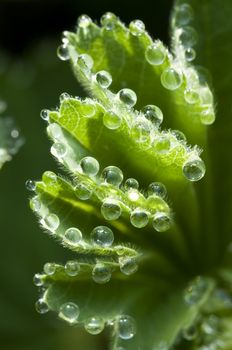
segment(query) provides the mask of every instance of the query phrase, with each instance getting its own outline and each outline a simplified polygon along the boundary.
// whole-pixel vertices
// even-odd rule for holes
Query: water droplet
[[[44,269],[45,274],[49,275],[53,275],[54,274],[56,270],[56,266],[55,263],[46,263],[44,266],[43,271]]]
[[[103,216],[106,220],[115,220],[119,218],[121,214],[121,208],[118,202],[118,201],[111,199],[105,199],[101,207],[101,212]]]
[[[171,133],[175,136],[177,140],[183,143],[184,142],[186,142],[186,137],[183,132],[182,132],[178,130],[172,130]]]
[[[60,45],[57,50],[57,54],[58,58],[62,60],[63,61],[69,60],[70,58],[69,49],[66,43],[61,45]]]
[[[201,276],[197,276],[196,278],[191,281],[186,289],[185,288],[184,295],[184,299],[187,304],[192,305],[198,303],[203,297],[205,293],[208,289],[209,284],[207,279]]]
[[[117,17],[112,13],[108,12],[106,13],[101,17],[100,22],[103,27],[107,30],[109,30],[109,31],[114,29],[116,25],[117,21]]]
[[[192,21],[193,17],[193,10],[191,6],[187,4],[183,4],[181,5],[176,7],[176,11],[175,18],[176,24],[179,26],[183,26],[187,24]]]
[[[135,321],[131,316],[125,315],[121,315],[118,319],[118,329],[119,337],[122,339],[127,340],[133,338],[136,333],[136,326]]]
[[[92,273],[92,277],[95,282],[99,284],[104,284],[110,281],[111,275],[111,271],[110,267],[105,265],[106,264],[101,263],[97,263],[93,269]]]
[[[75,303],[71,302],[67,302],[67,303],[62,304],[59,310],[59,317],[64,320],[72,324],[77,323],[78,318],[80,313],[80,309],[79,308]]]
[[[195,325],[193,325],[183,330],[183,338],[189,341],[190,341],[196,338],[197,336],[197,329]]]
[[[35,212],[39,212],[40,208],[41,208],[41,204],[40,200],[38,196],[33,197],[30,201],[30,208]]]
[[[161,76],[161,82],[164,88],[165,88],[172,91],[175,90],[181,86],[183,80],[182,76],[183,75],[176,70],[177,69],[171,68],[166,68],[168,69],[164,70]]]
[[[161,42],[158,41],[148,46],[145,52],[145,56],[147,61],[152,65],[160,65],[164,63],[166,56],[167,55],[166,50]]]
[[[61,93],[59,98],[60,102],[61,103],[69,99],[70,99],[70,95],[68,93],[64,92],[62,93]]]
[[[157,127],[159,127],[163,120],[163,114],[159,107],[158,107],[154,105],[147,105],[142,109],[142,113],[143,111],[145,117],[149,120]]]
[[[64,237],[66,241],[67,239],[68,243],[73,244],[78,244],[82,239],[82,234],[80,230],[74,227],[72,227],[68,228],[65,232]]]
[[[87,183],[80,183],[76,185],[75,189],[75,193],[78,198],[82,200],[88,200],[90,198],[92,194],[92,190]]]
[[[153,226],[156,231],[160,232],[164,232],[168,230],[170,228],[171,224],[171,220],[168,214],[167,214],[163,212],[157,212],[153,217]]]
[[[49,136],[54,139],[60,139],[62,136],[62,130],[60,126],[56,123],[52,123],[48,125],[47,130]]]
[[[183,173],[186,178],[191,181],[197,181],[201,179],[204,175],[206,170],[204,162],[199,158],[197,157],[186,161],[183,166]]]
[[[186,102],[190,104],[195,104],[200,102],[200,97],[198,92],[192,89],[189,88],[184,91],[184,97]]]
[[[43,283],[42,275],[40,274],[35,274],[33,278],[33,282],[35,286],[39,286],[37,287],[43,286],[44,282]]]
[[[128,190],[128,196],[129,200],[132,200],[130,201],[135,202],[139,200],[140,196],[139,191],[138,191],[135,189],[132,189]]]
[[[30,191],[35,191],[36,189],[36,182],[30,179],[28,179],[25,184],[26,189]]]
[[[47,229],[53,232],[59,227],[60,221],[57,215],[55,214],[48,214],[42,221],[42,222]]]
[[[134,91],[130,89],[124,88],[118,92],[118,95],[119,99],[129,107],[133,107],[135,105],[137,101],[137,97]]]
[[[214,335],[218,330],[219,325],[219,321],[218,317],[214,315],[210,315],[206,320],[206,321],[201,324],[201,328],[205,334],[210,335]]]
[[[66,145],[60,142],[57,142],[53,144],[51,148],[51,154],[57,158],[59,159],[60,158],[64,158],[67,153],[67,150]]]
[[[123,174],[121,170],[118,167],[114,166],[109,166],[105,168],[104,168],[102,172],[101,176],[105,182],[109,183],[110,184],[118,187],[122,182],[123,180]]]
[[[73,277],[77,275],[78,275],[78,274],[80,270],[80,266],[78,262],[74,260],[72,260],[68,261],[65,265],[65,271],[67,275]]]
[[[39,299],[35,304],[36,311],[41,314],[44,314],[48,312],[49,310],[48,306],[44,300],[43,299]]]
[[[112,81],[112,76],[106,71],[102,70],[102,71],[97,72],[95,76],[95,78],[98,84],[103,88],[107,88],[111,85]]]
[[[84,72],[88,72],[92,69],[93,65],[93,61],[92,57],[87,54],[83,54],[79,55],[77,59],[77,63],[80,69]]]
[[[130,221],[133,226],[138,228],[142,228],[146,226],[148,224],[149,220],[148,213],[142,209],[137,208],[131,213],[130,217]]]
[[[57,181],[57,176],[54,172],[48,171],[47,171],[43,173],[42,178],[43,182],[47,185],[54,185]]]
[[[140,20],[136,20],[132,21],[129,25],[130,33],[135,36],[139,36],[144,33],[145,29],[145,27],[144,23]]]
[[[196,51],[192,48],[187,48],[185,51],[185,57],[188,62],[192,62],[196,57]]]
[[[132,126],[131,131],[131,135],[137,142],[142,143],[148,141],[150,138],[151,126],[148,120],[143,118],[144,117],[140,117],[136,119]]]
[[[94,117],[94,116],[96,112],[96,108],[94,102],[89,100],[90,101],[85,101],[79,108],[79,112],[82,117],[90,118]]]
[[[100,333],[104,330],[104,327],[105,323],[103,319],[99,317],[92,317],[86,321],[85,324],[85,330],[89,333],[93,335],[96,335]]]
[[[200,117],[202,124],[206,125],[210,125],[214,123],[215,119],[215,115],[214,111],[212,107],[209,108],[201,112]]]
[[[114,235],[111,229],[105,226],[98,226],[94,228],[91,233],[91,238],[94,243],[98,245],[103,247],[107,247],[111,246],[114,240]]]
[[[99,163],[95,158],[91,157],[85,157],[81,160],[80,165],[83,171],[86,175],[93,176],[97,175],[98,172],[100,167],[99,164]]]
[[[137,180],[133,178],[129,178],[125,181],[124,188],[127,191],[131,189],[137,189],[139,188],[139,184]]]
[[[169,152],[171,145],[170,138],[166,135],[164,135],[155,140],[154,145],[155,148],[157,152],[162,154],[165,153]]]
[[[89,27],[89,26],[92,22],[91,18],[87,15],[83,14],[85,15],[81,15],[78,19],[77,23],[80,28],[84,29],[88,27]]]
[[[182,28],[181,31],[180,36],[180,40],[182,44],[185,48],[189,48],[193,46],[197,43],[197,33],[194,28],[186,26],[187,27]]]
[[[107,111],[103,116],[103,122],[105,126],[109,129],[113,130],[117,129],[121,126],[122,120],[122,119],[121,115],[118,115],[113,112]]]
[[[121,272],[126,275],[131,275],[138,271],[138,265],[136,259],[131,257],[122,257],[120,258],[119,259],[119,264]]]
[[[43,120],[48,121],[49,119],[49,110],[45,109],[43,109],[42,111],[41,109],[40,116]]]
[[[148,192],[147,190],[148,196],[155,195],[162,197],[160,198],[165,198],[167,194],[167,192],[166,188],[162,183],[158,182],[152,182],[148,187]]]

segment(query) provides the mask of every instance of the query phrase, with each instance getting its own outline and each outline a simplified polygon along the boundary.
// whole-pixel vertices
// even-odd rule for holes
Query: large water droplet
[[[62,60],[63,61],[69,60],[70,58],[69,48],[68,47],[66,43],[61,45],[60,45],[57,50],[57,54],[58,58]]]
[[[94,228],[91,233],[91,238],[94,243],[98,245],[103,247],[107,247],[111,246],[114,240],[114,235],[111,229],[105,226],[98,226]]]
[[[166,51],[164,47],[161,42],[158,41],[154,43],[147,47],[145,54],[146,60],[152,65],[161,65],[165,61],[166,55]]]
[[[155,126],[155,127],[159,127],[163,120],[163,114],[159,107],[158,107],[154,105],[147,105],[142,109],[142,113],[143,111],[145,117],[152,122]]]
[[[42,111],[41,109],[40,116],[43,120],[48,121],[49,119],[49,110],[47,109],[43,109]]]
[[[189,88],[184,91],[184,97],[186,102],[190,104],[195,104],[200,102],[200,97],[198,92],[190,88]]]
[[[100,333],[104,330],[104,325],[105,323],[103,319],[99,317],[92,317],[86,321],[84,326],[86,331],[91,334],[94,335],[96,335]]]
[[[91,100],[83,102],[81,106],[79,106],[79,112],[82,117],[91,118],[95,116],[96,110],[95,103],[92,101]]]
[[[214,123],[215,119],[215,115],[214,111],[212,107],[211,107],[207,109],[202,111],[200,115],[200,117],[202,124],[206,125],[210,125]]]
[[[148,224],[149,220],[148,213],[142,209],[138,208],[131,213],[130,217],[130,221],[133,226],[138,228],[142,228],[146,226]]]
[[[101,207],[101,212],[103,216],[106,220],[115,220],[119,218],[121,214],[121,208],[118,202],[118,201],[111,199],[105,199]]]
[[[30,179],[28,179],[25,184],[26,189],[30,191],[35,191],[36,187],[36,182]]]
[[[139,184],[137,180],[133,178],[129,178],[125,181],[124,185],[124,189],[127,191],[131,189],[136,189],[136,191],[139,187]]]
[[[112,76],[106,71],[102,70],[102,71],[97,72],[95,76],[95,78],[98,84],[103,88],[107,88],[111,85],[112,81]]]
[[[91,197],[92,193],[92,190],[87,183],[78,183],[75,188],[75,193],[78,198],[82,200],[87,200]]]
[[[64,236],[67,241],[72,244],[78,244],[82,239],[82,234],[80,230],[74,227],[69,227],[71,228],[68,228],[65,232]]]
[[[43,299],[39,299],[35,304],[36,311],[41,314],[44,314],[48,312],[49,310],[49,308],[45,301]]]
[[[147,194],[148,192],[148,196],[155,195],[162,197],[160,198],[165,198],[167,194],[167,192],[166,188],[162,183],[158,182],[152,182],[148,187]]]
[[[77,63],[80,69],[84,72],[88,72],[92,69],[93,65],[93,61],[92,57],[87,54],[83,54],[79,55],[77,59]]]
[[[157,212],[153,217],[153,226],[156,231],[160,232],[164,232],[168,230],[171,226],[171,220],[169,215],[163,212]]]
[[[122,120],[122,116],[120,115],[115,114],[114,112],[106,111],[104,115],[103,116],[103,122],[105,126],[109,129],[113,130],[117,129],[121,126]]]
[[[197,33],[194,28],[186,26],[187,27],[182,28],[181,31],[180,36],[180,40],[182,44],[185,48],[189,48],[193,46],[197,43]]]
[[[93,269],[92,273],[92,277],[95,282],[99,284],[104,284],[110,281],[111,275],[111,268],[102,263],[97,263]]]
[[[131,275],[138,271],[138,265],[136,259],[132,257],[122,257],[120,258],[119,259],[119,264],[121,272],[126,275]]]
[[[187,24],[192,21],[193,17],[193,10],[191,6],[187,4],[183,4],[181,5],[176,7],[175,19],[177,27],[178,26],[183,26]]]
[[[95,158],[91,157],[85,157],[81,160],[80,165],[84,173],[90,176],[94,176],[97,175],[98,172],[100,167],[99,164],[99,163]]]
[[[150,137],[151,127],[151,126],[148,120],[147,120],[142,117],[141,118],[137,118],[133,124],[131,130],[131,135],[137,142],[142,143],[148,141]]]
[[[78,262],[74,260],[72,260],[68,261],[65,265],[65,271],[67,275],[73,277],[77,275],[78,275],[78,274],[80,270],[80,266]]]
[[[59,317],[64,320],[72,324],[77,323],[78,318],[80,313],[80,309],[79,308],[75,303],[71,302],[67,302],[67,303],[62,304],[59,310]]]
[[[92,22],[91,18],[87,15],[83,14],[85,15],[82,15],[79,17],[77,22],[78,26],[79,27],[83,29],[85,29],[90,26],[90,25]]]
[[[175,69],[173,68],[166,68],[168,69],[164,70],[161,76],[161,82],[164,88],[165,87],[167,89],[172,91],[175,90],[181,86],[183,80],[182,75],[182,74]]]
[[[125,315],[121,315],[118,319],[118,329],[119,337],[122,339],[127,340],[133,338],[136,333],[136,326],[135,321],[131,316]]]
[[[45,171],[43,174],[42,178],[43,182],[47,185],[55,185],[57,181],[57,175],[53,172],[49,171]]]
[[[101,176],[105,182],[106,182],[113,185],[118,187],[121,184],[123,180],[123,174],[121,170],[117,167],[113,166],[109,166],[105,168],[104,168],[102,172]]]
[[[135,36],[139,36],[144,33],[145,29],[145,27],[144,23],[140,20],[136,20],[132,21],[129,25],[130,33]]]
[[[100,22],[101,24],[105,29],[110,31],[114,29],[117,23],[117,17],[112,13],[108,12],[106,13],[101,17]]]
[[[206,170],[204,162],[199,158],[197,157],[186,161],[183,166],[183,173],[186,178],[191,181],[197,181],[201,179],[204,175]]]
[[[51,148],[51,154],[57,158],[59,159],[60,158],[64,158],[67,152],[67,150],[66,145],[60,142],[57,142],[53,144]]]
[[[124,88],[118,92],[118,95],[119,99],[129,107],[133,107],[136,103],[137,101],[137,97],[134,91],[130,89]]]
[[[43,268],[43,269],[45,273],[46,274],[50,276],[54,274],[56,270],[56,264],[54,263],[46,263]]]
[[[59,226],[60,222],[59,217],[55,214],[48,214],[42,221],[45,227],[49,230],[53,232],[56,231],[56,230]]]

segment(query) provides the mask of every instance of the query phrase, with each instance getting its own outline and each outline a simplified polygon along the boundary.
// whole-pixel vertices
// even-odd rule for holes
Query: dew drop
[[[83,14],[85,15],[81,15],[78,19],[77,23],[78,27],[82,28],[83,29],[87,28],[88,27],[89,27],[92,22],[91,18],[87,15]]]
[[[117,17],[112,13],[108,12],[106,13],[101,17],[100,22],[101,24],[105,29],[110,31],[114,29],[116,25],[117,21]]]
[[[90,334],[95,335],[100,334],[104,329],[104,327],[105,323],[103,319],[99,317],[91,317],[85,322],[85,326],[84,326],[86,331]]]
[[[197,329],[195,325],[193,325],[183,330],[183,338],[189,341],[190,341],[194,340],[197,336]]]
[[[74,260],[69,260],[71,261],[67,261],[67,263],[65,265],[65,271],[68,276],[73,277],[77,275],[78,275],[78,274],[80,270],[80,266],[78,262]]]
[[[40,200],[38,196],[33,197],[30,201],[30,208],[35,212],[39,212],[41,208],[41,204]]]
[[[137,101],[137,97],[134,91],[130,89],[124,88],[118,92],[118,95],[119,99],[129,107],[133,107],[136,103]]]
[[[65,232],[64,237],[66,241],[67,239],[68,243],[73,244],[78,244],[82,239],[82,234],[80,230],[74,227],[72,227],[68,228]]]
[[[94,117],[94,116],[96,112],[96,108],[94,102],[89,101],[87,102],[82,103],[82,104],[79,108],[80,115],[87,118],[91,118]]]
[[[103,216],[106,220],[115,220],[119,218],[121,214],[121,208],[118,202],[118,201],[111,199],[105,199],[101,207],[101,212]]]
[[[160,108],[154,105],[147,105],[142,109],[142,113],[143,111],[145,117],[149,120],[158,128],[162,122],[163,120],[163,114]]]
[[[206,321],[201,324],[201,328],[205,334],[209,335],[213,335],[214,334],[218,331],[219,321],[218,317],[214,315],[210,315],[207,319]]]
[[[165,88],[172,91],[178,89],[181,85],[183,80],[182,76],[183,75],[176,70],[177,69],[171,68],[166,68],[168,69],[164,70],[161,76],[161,82],[164,88]]]
[[[131,189],[136,189],[136,191],[139,187],[139,184],[137,180],[133,178],[129,178],[125,181],[124,188],[127,191]]]
[[[201,179],[204,175],[206,170],[204,162],[199,158],[197,157],[186,161],[183,166],[183,173],[186,178],[191,181],[197,181]]]
[[[210,125],[214,123],[215,119],[215,114],[212,107],[210,108],[209,108],[201,112],[200,117],[202,124],[206,125]]]
[[[181,31],[180,36],[180,40],[183,46],[188,49],[195,45],[197,42],[197,34],[194,28],[186,26],[187,27],[182,28]]]
[[[119,337],[124,340],[126,340],[130,339],[134,337],[136,333],[136,328],[135,321],[131,316],[125,315],[121,315],[118,319],[118,329]]]
[[[91,238],[93,242],[94,243],[102,247],[107,247],[111,246],[114,240],[114,235],[111,229],[105,226],[98,226],[94,228],[91,233]]]
[[[59,159],[60,158],[64,158],[67,153],[67,150],[66,145],[60,142],[57,142],[53,144],[51,148],[51,154],[57,158]]]
[[[167,231],[170,227],[171,225],[171,221],[170,216],[163,212],[157,212],[153,217],[153,226],[155,230],[159,232],[163,232]]]
[[[185,51],[185,57],[188,62],[192,62],[196,57],[196,51],[192,48],[187,48]]]
[[[98,84],[103,88],[107,88],[111,85],[112,81],[112,76],[106,71],[102,70],[102,71],[97,72],[95,76],[95,78]]]
[[[75,303],[71,302],[67,302],[67,303],[62,304],[59,310],[59,317],[64,320],[72,324],[77,323],[78,318],[80,313],[80,309],[79,308]]]
[[[195,104],[200,102],[200,97],[198,92],[192,89],[189,88],[184,91],[184,97],[186,102],[190,104]]]
[[[172,130],[171,133],[175,136],[178,141],[182,142],[186,142],[186,137],[183,132],[182,132],[179,130]]]
[[[43,283],[42,275],[40,274],[35,274],[33,278],[33,282],[35,286],[39,286],[37,287],[43,286],[44,282]]]
[[[84,174],[91,176],[93,176],[97,175],[98,172],[100,167],[99,164],[99,163],[95,158],[91,157],[85,157],[81,160],[80,165],[82,169]]]
[[[57,181],[57,175],[53,172],[49,171],[45,171],[47,172],[44,172],[42,178],[43,182],[47,185],[54,185]]]
[[[107,111],[103,116],[103,124],[109,129],[113,130],[117,129],[121,126],[122,120],[122,119],[121,115],[118,115],[113,112]]]
[[[94,267],[92,273],[92,277],[95,282],[99,284],[104,284],[110,281],[111,275],[111,271],[110,267],[109,267],[102,263],[97,263]]]
[[[120,258],[119,259],[119,264],[121,272],[126,275],[131,275],[138,271],[138,265],[136,259],[131,257],[122,257]]]
[[[122,183],[123,179],[123,174],[121,170],[118,167],[114,166],[107,166],[109,167],[104,168],[101,175],[102,179],[107,183],[108,183],[117,187]]]
[[[42,109],[40,113],[40,116],[43,120],[48,121],[49,119],[49,110],[45,109]]]
[[[70,97],[70,95],[68,93],[64,92],[62,93],[61,93],[59,98],[60,102],[61,103],[69,99]]]
[[[69,49],[66,43],[63,43],[65,44],[60,45],[57,50],[57,54],[58,58],[62,60],[62,61],[66,61],[70,59]]]
[[[133,124],[131,130],[131,135],[137,142],[142,143],[148,141],[150,138],[151,127],[149,122],[148,120],[141,117],[142,118],[137,118]]]
[[[203,297],[208,288],[208,280],[201,276],[197,276],[194,280],[192,280],[184,292],[184,298],[185,302],[189,305],[193,305],[199,302]]]
[[[62,131],[60,126],[56,123],[52,123],[48,125],[47,130],[49,136],[54,139],[60,139],[62,136]]]
[[[161,154],[163,154],[169,152],[171,147],[171,143],[169,137],[165,135],[164,135],[160,137],[156,140],[155,141],[154,146],[157,152]]]
[[[148,224],[149,220],[148,213],[142,209],[137,208],[131,213],[130,217],[130,221],[133,226],[138,228],[142,228],[146,226]]]
[[[158,41],[148,46],[145,52],[145,56],[147,61],[152,65],[160,65],[164,63],[166,56],[166,50],[162,44],[162,43]]]
[[[60,221],[57,215],[55,214],[49,214],[42,220],[44,225],[45,225],[47,229],[51,230],[53,232],[59,227]]]
[[[145,26],[143,22],[140,20],[136,20],[132,21],[129,25],[130,33],[135,36],[139,36],[143,34],[145,30]]]
[[[129,189],[128,192],[128,196],[129,200],[132,200],[130,201],[135,202],[139,200],[140,196],[139,191],[135,189]]]
[[[88,184],[86,183],[80,183],[76,185],[75,189],[75,193],[78,198],[82,200],[87,200],[91,197],[92,193],[92,191]]]
[[[48,306],[43,299],[39,299],[35,304],[36,311],[41,314],[44,314],[48,312],[49,311],[49,307]]]
[[[93,61],[92,57],[87,54],[83,54],[79,55],[77,59],[77,63],[80,69],[84,72],[88,72],[92,69],[93,65]]]
[[[182,4],[176,8],[175,20],[177,25],[179,26],[183,26],[189,24],[189,22],[191,22],[193,18],[193,10],[191,6],[187,4]]]
[[[155,195],[160,196],[158,197],[165,198],[167,194],[167,192],[166,188],[163,183],[158,182],[152,182],[148,187],[148,192],[147,190],[148,196]]]
[[[56,266],[55,263],[46,263],[43,268],[43,269],[45,273],[45,274],[49,275],[49,276],[54,274],[56,270]]]
[[[26,189],[30,191],[35,191],[36,189],[36,182],[30,179],[28,179],[25,184]]]

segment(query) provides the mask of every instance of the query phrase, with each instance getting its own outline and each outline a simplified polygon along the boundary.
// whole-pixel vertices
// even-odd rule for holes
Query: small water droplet
[[[196,57],[196,51],[192,48],[187,48],[185,51],[185,57],[188,62],[192,62]]]
[[[130,89],[124,88],[118,92],[118,95],[119,99],[129,107],[133,107],[136,103],[137,101],[137,97],[134,91]]]
[[[118,115],[113,112],[107,111],[106,111],[103,116],[103,122],[105,126],[109,129],[113,130],[117,129],[121,126],[122,120],[122,119],[121,115]]]
[[[108,12],[106,13],[101,17],[100,21],[101,25],[107,30],[110,31],[114,29],[117,23],[117,17],[112,13]]]
[[[37,273],[37,274],[34,275],[33,280],[34,285],[39,287],[42,286],[43,286],[44,282],[43,283],[42,275]]]
[[[36,182],[30,179],[28,179],[25,184],[26,189],[30,191],[35,191],[36,189]]]
[[[80,183],[76,185],[75,189],[75,193],[78,198],[82,200],[88,200],[91,196],[93,191],[92,190],[87,183]]]
[[[206,170],[204,162],[199,158],[197,157],[186,161],[183,166],[183,173],[186,178],[191,181],[197,181],[201,179],[204,175]]]
[[[166,68],[168,69],[164,70],[161,76],[161,82],[164,88],[165,88],[172,91],[178,89],[181,85],[183,80],[182,75],[182,74],[175,69],[173,68]]]
[[[199,302],[203,297],[208,288],[209,284],[207,279],[201,276],[197,276],[196,278],[191,281],[186,289],[185,288],[184,295],[184,299],[187,304],[192,305],[193,305]]]
[[[136,259],[131,257],[120,257],[119,260],[119,264],[121,272],[126,275],[131,275],[138,271],[138,265]]]
[[[49,310],[49,308],[45,301],[43,299],[39,299],[35,304],[36,311],[41,314],[44,314],[48,312]]]
[[[160,198],[165,198],[167,194],[167,192],[166,188],[163,183],[157,182],[152,182],[148,187],[148,192],[147,190],[148,196],[155,195],[162,197]]]
[[[121,315],[118,319],[118,329],[119,337],[124,340],[126,340],[130,339],[134,337],[136,333],[136,326],[135,321],[131,316],[125,315]]]
[[[163,120],[163,114],[160,108],[154,105],[147,105],[142,109],[142,113],[143,111],[145,117],[149,120],[158,128],[162,122]]]
[[[61,103],[69,99],[70,99],[70,95],[68,93],[64,92],[62,93],[61,93],[59,98],[60,102]]]
[[[142,209],[138,208],[131,213],[130,217],[130,221],[133,226],[138,228],[142,228],[146,226],[148,224],[149,220],[148,213]]]
[[[60,45],[57,50],[57,54],[58,58],[62,60],[62,61],[66,61],[70,59],[69,49],[67,44],[65,43],[61,45]]]
[[[180,37],[179,37],[182,44],[185,48],[190,48],[196,44],[197,42],[197,33],[195,29],[191,27],[187,26],[181,29]]]
[[[43,271],[44,269],[45,274],[49,275],[53,275],[54,274],[56,270],[56,266],[55,263],[46,263],[44,266]]]
[[[90,26],[90,25],[92,22],[91,18],[87,15],[83,14],[85,15],[81,15],[78,19],[77,23],[80,28],[85,29]]]
[[[137,180],[133,178],[129,178],[125,181],[124,188],[127,191],[131,189],[136,189],[136,191],[139,187],[139,184]]]
[[[106,264],[101,263],[97,263],[93,269],[92,273],[92,277],[95,282],[99,284],[104,284],[110,281],[111,275],[111,271],[110,267],[105,265]]]
[[[139,200],[140,196],[139,191],[135,189],[129,189],[128,192],[128,196],[129,200],[132,200],[130,201],[135,202]]]
[[[98,245],[103,247],[107,247],[111,246],[114,240],[114,235],[111,229],[105,226],[98,226],[94,228],[91,233],[91,238],[94,243]]]
[[[39,212],[41,207],[41,203],[39,198],[40,197],[37,196],[33,197],[30,201],[30,208],[35,212]]]
[[[106,71],[102,70],[102,71],[97,72],[95,76],[95,78],[98,84],[103,88],[107,88],[111,85],[112,81],[112,76]]]
[[[186,142],[186,137],[183,132],[182,132],[178,130],[172,130],[171,133],[175,136],[177,140],[183,143]]]
[[[73,244],[78,244],[82,239],[82,234],[80,230],[74,227],[72,227],[68,228],[65,232],[64,237],[66,241],[67,239],[68,243]]]
[[[200,97],[198,92],[190,88],[189,88],[184,91],[184,97],[186,102],[190,104],[195,104],[200,102]]]
[[[94,117],[94,116],[96,112],[96,108],[94,102],[89,100],[90,101],[87,101],[83,102],[81,106],[79,108],[79,112],[82,117],[90,118]]]
[[[67,275],[72,277],[77,276],[80,270],[80,266],[78,262],[74,260],[69,260],[71,261],[67,261],[67,263],[65,265],[65,271]]]
[[[95,335],[100,334],[104,329],[104,327],[105,323],[103,319],[99,317],[91,317],[85,322],[85,326],[84,326],[86,331],[90,334]]]
[[[171,220],[169,215],[163,212],[157,212],[153,217],[153,226],[156,231],[160,232],[164,232],[168,230],[170,228],[171,224]]]
[[[171,145],[170,139],[167,135],[163,135],[154,141],[154,146],[157,152],[162,154],[166,153],[170,151]]]
[[[51,154],[57,158],[59,159],[60,158],[64,158],[67,153],[67,150],[66,145],[60,142],[57,142],[53,144],[51,148]]]
[[[145,52],[145,56],[147,61],[152,65],[160,65],[164,63],[166,56],[167,55],[166,50],[161,42],[158,41],[148,46]]]
[[[62,130],[60,126],[56,123],[52,123],[48,125],[47,130],[49,136],[54,139],[60,139],[62,136]]]
[[[49,110],[47,109],[42,109],[40,113],[40,116],[43,120],[48,121],[49,119]]]
[[[197,329],[195,325],[193,325],[189,327],[185,329],[184,328],[182,335],[183,333],[183,338],[189,341],[190,341],[196,338],[197,336]]]
[[[92,57],[87,54],[83,54],[79,55],[77,59],[77,63],[80,69],[84,72],[88,72],[92,69],[93,65],[93,61]]]
[[[100,167],[99,164],[99,163],[95,158],[91,157],[85,157],[81,160],[80,165],[82,169],[84,174],[91,176],[93,176],[97,175],[98,172]]]
[[[54,172],[48,171],[47,171],[43,173],[42,178],[43,182],[47,185],[52,185],[56,184],[57,180],[57,176]]]
[[[136,20],[132,21],[129,25],[130,33],[135,36],[139,36],[143,34],[145,30],[145,26],[143,22],[140,20]]]
[[[192,21],[193,17],[193,10],[191,6],[187,4],[183,4],[181,5],[176,7],[175,21],[176,21],[177,26],[183,26],[188,24]]]
[[[78,319],[80,312],[79,306],[72,302],[68,302],[63,304],[62,304],[59,310],[59,317],[64,320],[72,324],[78,323],[77,322]]]
[[[148,120],[143,118],[144,117],[140,117],[136,119],[132,126],[131,131],[131,135],[137,142],[142,143],[148,141],[150,138],[151,126]]]
[[[120,217],[121,213],[121,208],[118,202],[118,201],[111,199],[105,199],[101,207],[101,212],[103,216],[106,220],[116,220]]]
[[[212,107],[211,107],[207,109],[202,111],[200,115],[200,117],[202,124],[206,125],[210,125],[214,123],[215,119],[215,115],[214,111]]]
[[[53,232],[59,227],[60,221],[57,215],[55,214],[48,214],[42,221],[42,222],[47,229]]]
[[[101,177],[105,182],[115,186],[117,187],[122,183],[123,179],[123,174],[121,170],[118,167],[114,166],[109,166],[105,168],[104,168],[102,172]]]

